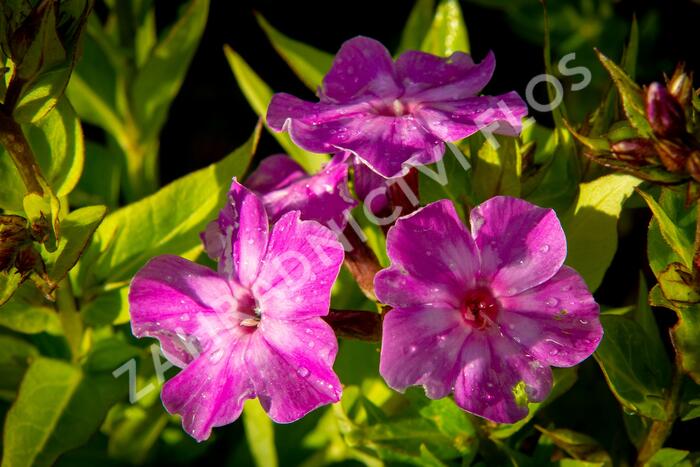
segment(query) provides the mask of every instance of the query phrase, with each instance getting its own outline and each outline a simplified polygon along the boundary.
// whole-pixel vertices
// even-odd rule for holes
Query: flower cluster
[[[154,257],[133,279],[129,296],[133,334],[158,338],[165,356],[183,370],[163,386],[162,400],[169,412],[181,414],[184,428],[199,441],[208,438],[212,428],[238,419],[246,399],[257,397],[274,422],[295,421],[317,407],[339,401],[343,387],[332,369],[338,346],[334,329],[322,318],[329,314],[330,294],[345,255],[339,239],[347,225],[349,211],[357,205],[348,185],[351,172],[354,192],[373,213],[388,209],[394,201],[387,185],[416,166],[439,161],[448,142],[460,140],[488,125],[498,124],[501,132],[517,136],[526,107],[515,91],[498,97],[478,96],[491,77],[496,62],[492,53],[477,65],[469,55],[457,52],[446,59],[417,51],[406,52],[393,62],[388,51],[375,40],[359,37],[344,43],[319,91],[320,103],[308,103],[286,94],[275,95],[268,109],[268,123],[273,129],[288,131],[293,141],[306,150],[335,154],[319,173],[309,175],[287,155],[268,156],[243,184],[234,179],[227,204],[201,235],[207,254],[218,263],[217,272],[175,256]],[[441,398],[453,393],[456,403],[467,411],[498,422],[511,423],[527,415],[527,402],[545,400],[553,384],[549,366],[573,366],[591,355],[602,337],[598,306],[579,274],[564,265],[567,241],[554,212],[515,198],[495,197],[472,209],[467,228],[448,199],[432,203],[398,219],[388,231],[386,246],[391,265],[375,275],[373,293],[384,307],[379,374],[397,391],[421,384],[429,398]],[[352,313],[354,320],[377,314]]]

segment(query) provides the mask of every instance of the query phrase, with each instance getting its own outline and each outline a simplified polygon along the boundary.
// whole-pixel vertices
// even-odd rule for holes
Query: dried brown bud
[[[32,272],[36,272],[43,276],[46,272],[45,265],[41,256],[38,251],[34,248],[33,244],[28,244],[21,248],[18,253],[15,262],[15,266],[19,273],[26,277]]]
[[[687,171],[695,181],[700,182],[700,150],[693,150],[686,161],[686,169]]]
[[[654,142],[648,139],[640,138],[631,138],[616,142],[611,145],[611,150],[616,159],[640,165],[653,164],[658,163],[657,151],[654,146]]]
[[[655,142],[655,147],[662,164],[669,172],[679,172],[683,170],[690,152],[688,148],[673,141],[661,139]]]
[[[14,265],[17,254],[20,248],[27,243],[30,239],[29,233],[27,229],[27,221],[22,217],[14,215],[2,215],[0,218],[0,271],[6,271]]]
[[[667,88],[670,94],[677,100],[680,105],[684,108],[690,104],[692,98],[693,88],[693,78],[692,73],[685,73],[683,64],[678,64],[673,75],[667,84]]]

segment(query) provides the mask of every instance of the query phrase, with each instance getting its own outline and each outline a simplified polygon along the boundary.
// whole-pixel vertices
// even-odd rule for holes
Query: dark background
[[[402,28],[413,5],[413,0],[288,1],[262,0],[212,0],[207,28],[181,91],[173,105],[161,139],[161,177],[165,183],[221,158],[248,138],[257,119],[239,90],[222,51],[223,44],[230,44],[275,91],[284,91],[309,99],[315,97],[296,77],[269,44],[253,15],[257,10],[276,28],[287,35],[334,54],[343,41],[360,34],[381,40],[391,51],[398,43]],[[671,73],[676,62],[685,61],[690,69],[700,69],[697,34],[700,23],[700,4],[688,0],[624,1],[614,2],[614,20],[603,23],[606,30],[578,48],[581,54],[587,54],[595,78],[602,75],[601,66],[592,61],[592,45],[618,59],[634,13],[640,20],[640,44],[638,78],[643,82],[661,79],[663,72]],[[541,38],[517,25],[506,12],[471,2],[461,2],[471,41],[472,53],[478,61],[490,50],[494,50],[498,63],[494,77],[485,92],[492,94],[516,90],[523,95],[528,80],[544,71]],[[170,24],[182,0],[156,1],[158,26]],[[542,9],[537,0],[531,0],[532,6],[519,20],[527,24],[541,23]],[[271,137],[265,134],[259,148],[259,157],[279,150]],[[557,0],[548,2],[552,12],[562,3],[580,10],[579,2],[597,5],[596,1]],[[552,25],[560,29],[582,30],[587,25],[569,24],[552,16]],[[567,36],[552,33],[553,49]],[[547,124],[548,116],[537,115],[538,120]]]

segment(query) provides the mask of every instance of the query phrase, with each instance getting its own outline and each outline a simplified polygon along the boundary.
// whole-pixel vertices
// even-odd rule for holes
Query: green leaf
[[[162,254],[175,254],[194,259],[202,249],[199,234],[210,220],[214,219],[224,204],[232,177],[242,177],[246,172],[256,147],[260,130],[259,125],[249,140],[242,146],[218,162],[179,179],[166,186],[154,194],[108,215],[97,230],[79,270],[81,279],[79,283],[84,286],[87,279],[90,286],[108,282],[126,281],[152,257]]]
[[[23,129],[43,174],[54,193],[59,197],[63,197],[69,194],[77,184],[82,172],[84,157],[84,147],[82,130],[79,121],[67,99],[63,98],[58,101],[57,107],[36,125],[24,125]],[[0,208],[12,211],[21,211],[23,207],[23,200],[26,190],[14,164],[4,148],[0,145]]]
[[[0,272],[0,306],[4,305],[7,301],[11,299],[17,289],[20,285],[22,280],[22,275],[13,270],[5,272]],[[2,319],[0,316],[0,324],[2,323]]]
[[[141,349],[128,344],[118,337],[110,337],[98,341],[94,344],[89,353],[84,364],[85,370],[92,373],[105,372],[111,372],[118,368],[130,359],[138,357],[141,353]]]
[[[38,355],[37,349],[31,344],[24,340],[14,336],[8,335],[0,335],[0,374],[2,374],[0,381],[0,400],[11,401],[15,399],[17,390],[31,360]]]
[[[70,206],[82,206],[98,204],[103,204],[110,208],[118,206],[121,173],[122,167],[120,162],[119,155],[109,150],[104,146],[87,140],[86,145],[84,171],[77,186],[70,196]]]
[[[472,176],[476,201],[481,202],[494,196],[501,195],[519,197],[521,192],[520,178],[522,171],[522,163],[515,147],[515,140],[511,138],[498,138],[499,147],[495,148],[489,141],[485,141],[479,150],[474,161],[473,175]]]
[[[622,316],[602,315],[601,320],[605,335],[594,355],[602,370],[610,388],[617,399],[628,410],[658,420],[667,420],[665,398],[670,382],[668,376],[670,372],[661,369],[668,367],[667,355],[656,352],[647,343],[647,337],[642,327],[636,322]]]
[[[687,379],[683,387],[682,396],[682,404],[679,411],[679,416],[683,422],[697,418],[700,418],[700,385],[694,383]]]
[[[132,87],[132,97],[131,102],[136,120],[141,126],[142,138],[147,141],[156,138],[167,117],[168,110],[172,101],[179,91],[190,63],[199,43],[206,24],[209,8],[209,0],[190,0],[182,9],[177,21],[153,49],[144,66],[138,71]]]
[[[105,36],[100,20],[94,15],[90,15],[81,59],[78,62],[69,82],[66,93],[76,111],[82,120],[102,128],[117,139],[124,139],[122,119],[117,110],[117,70],[121,71],[126,68],[125,61],[116,50],[109,37]]]
[[[467,28],[465,24],[461,9],[457,0],[442,0],[438,5],[435,16],[429,30],[422,43],[421,50],[439,56],[448,56],[457,51],[468,53],[470,52],[470,47]]]
[[[50,304],[30,282],[24,282],[17,290],[10,300],[5,303],[0,309],[0,325],[17,332],[29,334],[35,334],[43,332],[48,332],[54,334],[59,334],[62,332],[58,316],[52,304]]]
[[[125,285],[117,289],[107,292],[101,293],[95,298],[93,297],[81,303],[81,314],[84,324],[97,327],[112,324],[117,325],[129,322],[130,316],[129,317],[128,295],[129,287]]]
[[[679,318],[677,323],[672,329],[671,336],[674,347],[678,353],[681,360],[681,365],[696,383],[700,385],[700,339],[697,338],[700,336],[700,306],[696,305],[691,306],[675,308]]]
[[[662,448],[654,454],[648,462],[643,465],[646,467],[691,467],[695,464],[689,459],[687,459],[689,455],[689,451],[680,450],[671,448]]]
[[[256,13],[256,18],[260,26],[264,31],[272,45],[293,71],[309,89],[315,92],[321,84],[324,76],[330,69],[334,56],[330,54],[303,43],[287,37],[274,28],[270,24],[262,15]]]
[[[127,386],[115,384],[111,374],[97,375],[87,375],[79,368],[65,362],[41,357],[32,362],[21,385],[17,399],[9,411],[5,422],[3,446],[4,450],[3,467],[44,466],[52,465],[59,455],[84,444],[99,427],[111,406],[126,394]]]
[[[567,429],[553,429],[549,430],[537,425],[537,429],[545,436],[552,440],[554,444],[562,449],[576,459],[591,462],[598,462],[604,465],[612,465],[612,461],[609,454],[605,450],[596,440],[587,435]]]
[[[435,2],[434,0],[416,0],[414,6],[411,11],[402,32],[399,46],[396,53],[399,54],[408,50],[420,50],[424,39],[430,29],[432,21]]]
[[[161,435],[168,424],[169,418],[160,403],[155,403],[146,408],[139,405],[133,405],[125,408],[122,418],[116,422],[110,431],[107,450],[110,458],[120,460],[137,465],[144,464],[150,452],[159,440]]]
[[[277,467],[278,461],[274,440],[274,426],[268,415],[263,409],[257,399],[253,399],[245,402],[243,414],[243,424],[247,440],[247,444],[250,450],[256,466],[261,467]]]
[[[648,194],[641,191],[638,191],[645,201],[651,210],[657,222],[663,237],[673,250],[682,260],[687,269],[691,269],[693,264],[693,256],[694,250],[692,237],[689,237],[685,229],[678,225],[676,220],[681,214],[681,209],[678,205],[679,200],[679,196],[673,196],[671,191],[666,191],[666,201],[663,207],[652,197]],[[665,208],[671,208],[668,212]],[[672,202],[675,198],[676,203]]]
[[[590,182],[581,184],[578,197],[574,205],[562,218],[562,224],[567,236],[568,253],[566,264],[577,270],[582,276],[591,290],[595,291],[601,283],[605,273],[613,259],[617,246],[617,222],[625,202],[631,195],[635,187],[640,184],[641,180],[626,174],[609,174]],[[595,251],[595,255],[590,254]]]
[[[624,70],[600,52],[596,50],[599,59],[610,75],[621,97],[624,111],[631,125],[639,131],[639,136],[644,137],[650,137],[653,133],[650,125],[646,118],[642,89],[626,74]]]
[[[320,169],[324,162],[328,161],[328,156],[320,154],[309,153],[296,146],[291,140],[288,134],[275,132],[268,127],[265,121],[268,106],[273,94],[271,90],[239,55],[228,46],[224,46],[224,52],[238,84],[248,102],[257,115],[262,118],[267,129],[287,153],[309,173],[314,173]]]
[[[73,211],[66,216],[61,223],[61,237],[56,251],[50,254],[47,260],[49,277],[57,283],[64,278],[77,262],[98,226],[106,214],[106,208],[102,206],[90,206]]]
[[[622,62],[622,67],[631,80],[635,80],[635,74],[637,65],[637,61],[639,49],[639,28],[636,16],[633,16],[630,32],[629,40],[623,53]]]
[[[700,295],[695,289],[693,282],[694,281],[692,273],[679,263],[670,263],[658,276],[659,285],[665,298],[678,306],[682,306],[690,304],[697,304],[700,300]]]

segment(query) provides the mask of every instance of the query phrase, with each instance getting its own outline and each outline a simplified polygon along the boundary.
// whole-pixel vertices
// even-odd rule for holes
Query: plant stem
[[[333,329],[338,337],[375,342],[379,342],[381,338],[382,328],[382,315],[371,311],[355,310],[341,310],[331,309],[329,314],[323,318]]]
[[[43,196],[43,190],[39,180],[41,176],[41,170],[35,158],[31,148],[23,132],[21,126],[3,109],[0,109],[0,142],[6,149],[13,161],[21,177],[28,193],[36,193]]]
[[[680,390],[682,385],[683,374],[679,360],[677,356],[672,378],[670,392],[665,406],[667,418],[666,420],[654,420],[651,426],[648,434],[639,450],[637,459],[636,466],[640,467],[646,464],[663,445],[670,434],[678,414]]]
[[[81,354],[81,349],[84,329],[81,317],[77,309],[69,277],[60,282],[59,287],[56,292],[57,296],[57,305],[59,317],[64,333],[70,347],[73,361],[77,362]]]
[[[374,292],[374,277],[381,267],[375,254],[363,240],[358,235],[352,227],[348,225],[343,232],[351,248],[345,255],[344,265],[349,271],[366,297],[373,301],[376,301],[376,296]]]

